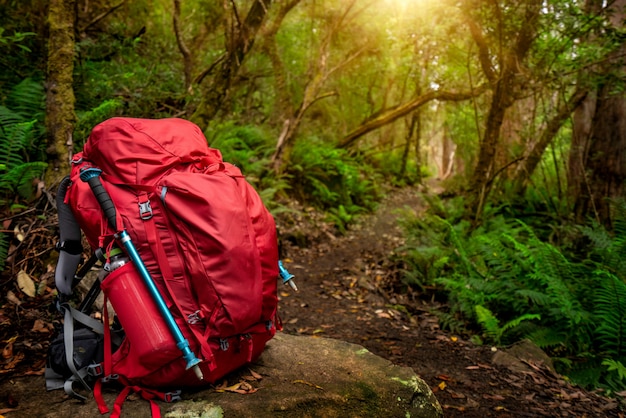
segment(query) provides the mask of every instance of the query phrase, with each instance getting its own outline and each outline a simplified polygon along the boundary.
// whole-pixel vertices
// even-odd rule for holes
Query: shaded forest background
[[[25,237],[24,213],[39,214],[63,176],[68,174],[71,155],[80,150],[94,125],[116,115],[149,118],[181,117],[201,126],[210,144],[243,170],[275,215],[291,211],[288,200],[320,210],[340,234],[361,214],[372,210],[383,193],[393,193],[394,187],[439,183],[444,191],[439,196],[425,195],[431,207],[421,218],[404,217],[408,245],[398,250],[405,275],[392,284],[394,291],[417,298],[426,293],[446,302],[437,314],[443,327],[472,336],[474,343],[506,344],[529,337],[552,357],[560,371],[582,386],[603,388],[609,395],[626,391],[626,207],[623,184],[626,177],[625,0],[493,0],[226,0],[219,2],[204,0],[0,0],[0,190],[3,227],[0,250],[4,284],[14,282],[13,291],[37,299],[55,253],[49,248],[40,248],[40,261],[32,265],[11,258]],[[0,295],[0,304],[9,303],[10,293]]]

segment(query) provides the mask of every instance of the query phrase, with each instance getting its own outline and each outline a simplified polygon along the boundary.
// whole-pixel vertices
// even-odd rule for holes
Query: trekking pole
[[[289,273],[287,269],[284,266],[281,260],[279,260],[278,264],[280,277],[283,281],[283,284],[289,284],[289,285],[293,290],[297,292],[299,290],[298,289],[293,279],[295,277],[293,274]]]
[[[199,367],[200,361],[191,350],[188,342],[184,337],[167,306],[155,283],[138,253],[128,233],[122,226],[121,232],[115,232],[115,237],[124,247],[130,259],[137,269],[147,287],[149,292],[164,320],[184,358],[187,363],[186,369],[194,368],[193,369],[198,379],[203,380],[203,374]],[[100,177],[102,170],[92,167],[81,170],[80,176],[81,180],[88,183],[110,224],[114,231],[117,231],[116,210],[111,198],[101,182]]]

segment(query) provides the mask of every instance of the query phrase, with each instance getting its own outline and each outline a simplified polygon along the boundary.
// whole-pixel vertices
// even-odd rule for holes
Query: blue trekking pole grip
[[[184,358],[187,363],[186,369],[194,368],[193,369],[198,379],[203,380],[203,374],[199,367],[200,361],[191,350],[188,342],[184,337],[174,319],[157,287],[126,230],[122,227],[122,231],[114,235],[124,247],[129,257],[139,273],[147,287],[149,292],[164,320]],[[98,202],[105,214],[112,228],[117,232],[116,211],[115,206],[100,179],[101,170],[96,168],[91,167],[82,169],[80,175],[81,180],[88,183]]]

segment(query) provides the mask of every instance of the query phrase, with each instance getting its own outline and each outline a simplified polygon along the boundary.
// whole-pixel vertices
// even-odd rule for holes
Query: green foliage
[[[279,198],[290,187],[286,177],[277,177],[270,169],[270,160],[273,150],[273,138],[259,127],[248,125],[238,125],[233,122],[217,123],[207,130],[207,139],[211,147],[219,150],[224,160],[239,167],[248,180],[257,190],[261,198],[270,211],[274,214],[285,210],[279,203]]]
[[[480,305],[476,305],[475,310],[478,323],[482,326],[486,334],[491,340],[497,344],[501,344],[501,339],[505,332],[519,326],[523,321],[537,319],[538,321],[542,317],[538,314],[525,314],[511,320],[502,326],[501,327],[498,320],[490,310]]]
[[[389,180],[392,185],[399,186],[413,185],[417,183],[422,179],[430,175],[425,167],[418,167],[414,158],[409,158],[406,163],[406,167],[404,173],[400,172],[402,165],[402,152],[397,152],[389,151],[387,152],[378,152],[366,157],[368,163],[374,167],[385,179]]]
[[[32,182],[34,178],[42,176],[47,166],[45,162],[25,162],[27,152],[32,145],[36,123],[36,121],[32,121],[8,125],[4,125],[0,131],[0,205],[3,209],[10,208],[12,204],[18,197],[25,201],[32,197],[34,190]]]
[[[622,357],[626,356],[626,283],[609,272],[600,270],[595,272],[596,286],[593,299],[595,307],[594,315],[596,320],[596,325],[595,334],[600,349],[609,356],[613,358]]]
[[[271,155],[273,150],[272,138],[259,127],[248,125],[242,126],[238,125],[233,122],[227,122],[209,129],[207,137],[209,144],[214,148],[218,149],[222,153],[223,159],[239,167],[246,176],[250,177],[254,177],[258,180],[268,169]]]
[[[43,132],[43,88],[41,84],[29,79],[25,79],[10,91],[0,109],[0,214],[24,208],[23,202],[27,202],[31,200],[35,191],[33,180],[43,175],[47,166],[46,162],[30,161],[31,157],[41,155],[40,151]],[[11,237],[4,233],[0,233],[0,270],[3,270]]]
[[[111,100],[106,100],[93,109],[86,111],[78,111],[77,114],[78,120],[75,126],[73,135],[74,139],[74,151],[77,152],[82,149],[92,129],[98,124],[116,115],[124,104],[118,99],[109,99]]]
[[[21,153],[20,161],[26,161],[32,159],[44,159],[45,151],[45,127],[44,123],[45,111],[45,93],[42,83],[30,78],[26,78],[11,88],[0,108],[0,129],[4,131],[3,135],[7,137],[14,135],[25,135],[21,138],[11,139],[11,147],[18,147],[19,151],[14,150],[9,153],[2,153],[3,158],[14,158],[15,151]],[[33,125],[27,128],[25,133],[24,129],[27,122],[33,122]],[[4,148],[10,144],[3,144]]]
[[[336,148],[315,138],[310,138],[306,140],[301,140],[296,143],[290,158],[291,163],[286,169],[292,189],[301,200],[312,204],[329,212],[328,219],[336,223],[340,230],[344,229],[358,214],[373,210],[381,192],[376,185],[376,175],[370,166],[364,163],[344,150]]]
[[[626,355],[626,276],[623,257],[626,253],[626,203],[616,202],[615,233],[610,233],[597,223],[581,229],[576,241],[586,249],[570,254],[540,239],[528,224],[500,215],[491,217],[480,227],[471,230],[460,218],[449,216],[446,206],[435,199],[429,213],[420,219],[405,219],[404,225],[408,235],[407,246],[399,249],[409,268],[407,284],[422,287],[434,283],[447,293],[449,312],[438,313],[443,325],[459,329],[460,319],[465,322],[464,328],[471,332],[481,329],[486,340],[496,344],[508,343],[526,337],[557,358],[560,371],[579,384],[591,387],[604,387],[612,391],[624,390],[626,383],[623,366]]]

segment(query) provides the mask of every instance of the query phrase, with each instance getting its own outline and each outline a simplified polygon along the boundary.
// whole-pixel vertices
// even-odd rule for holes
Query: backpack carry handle
[[[132,241],[130,236],[121,224],[121,231],[118,232],[116,220],[116,210],[113,202],[110,196],[102,184],[100,177],[102,170],[90,167],[82,170],[80,174],[81,180],[88,183],[107,218],[116,232],[115,237],[124,247],[127,253],[140,275],[174,339],[178,348],[180,349],[187,364],[186,369],[193,369],[199,380],[203,380],[203,375],[199,367],[200,361],[191,350],[188,342],[185,338],[168,308],[164,300]]]

